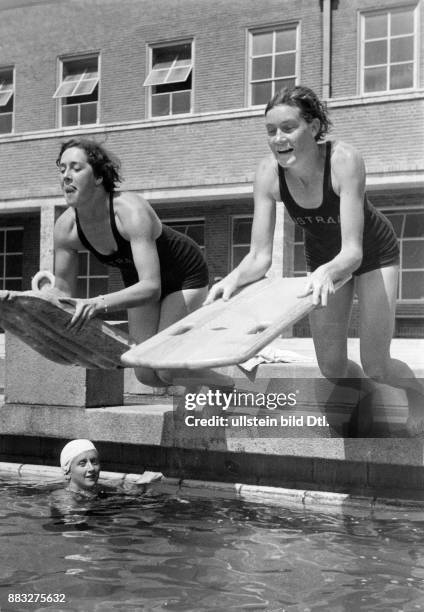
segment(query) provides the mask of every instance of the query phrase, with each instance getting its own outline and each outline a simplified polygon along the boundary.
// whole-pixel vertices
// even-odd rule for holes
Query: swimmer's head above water
[[[96,489],[100,471],[100,464],[98,452],[94,445],[90,440],[84,439],[76,439],[66,444],[61,453],[60,458],[60,464],[65,476],[65,480],[69,481],[68,487],[71,491],[78,492],[90,492]]]

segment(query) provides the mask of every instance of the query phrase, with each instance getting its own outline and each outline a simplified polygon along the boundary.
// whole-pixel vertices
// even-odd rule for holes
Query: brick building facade
[[[424,135],[423,4],[414,0],[141,0],[0,0],[0,233],[0,288],[27,289],[32,275],[40,268],[53,268],[52,228],[63,205],[55,163],[60,143],[73,135],[86,135],[106,144],[122,161],[124,188],[147,196],[162,219],[191,234],[203,245],[213,279],[225,275],[247,250],[253,205],[252,184],[256,164],[268,152],[263,120],[264,103],[281,84],[297,82],[310,86],[326,100],[333,123],[332,137],[352,142],[364,154],[371,200],[392,219],[401,244],[402,268],[397,317],[397,335],[422,335],[424,284]],[[294,275],[304,272],[300,235],[279,206],[274,274]],[[114,290],[121,283],[116,273],[104,270],[81,253],[80,295]],[[307,326],[300,324],[296,333],[307,333]]]

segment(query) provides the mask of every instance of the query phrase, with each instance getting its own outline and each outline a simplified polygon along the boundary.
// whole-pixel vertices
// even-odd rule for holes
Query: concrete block
[[[52,406],[67,406],[90,407],[119,405],[123,403],[123,370],[86,369],[78,366],[65,366],[46,359],[11,333],[6,332],[5,400],[6,404],[22,404]]]

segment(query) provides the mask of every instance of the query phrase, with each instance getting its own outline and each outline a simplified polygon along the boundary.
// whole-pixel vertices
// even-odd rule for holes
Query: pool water
[[[2,612],[26,610],[71,611],[201,611],[264,610],[268,612],[347,611],[401,611],[424,610],[424,514],[382,512],[374,518],[317,512],[222,499],[188,498],[160,494],[115,496],[98,502],[91,510],[69,517],[51,516],[49,487],[0,481],[0,608]],[[66,602],[10,603],[10,594],[63,594]]]

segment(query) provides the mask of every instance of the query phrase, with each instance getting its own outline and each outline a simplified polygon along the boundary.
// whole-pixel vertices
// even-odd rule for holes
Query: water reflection
[[[391,513],[374,518],[321,514],[302,509],[292,510],[228,500],[188,499],[163,495],[109,497],[77,512],[74,524],[57,515],[50,516],[49,500],[51,492],[34,488],[23,490],[5,485],[0,492],[0,505],[2,557],[7,546],[8,565],[2,564],[0,579],[0,604],[4,602],[5,593],[31,590],[66,593],[70,610],[167,610],[200,612],[210,610],[265,610],[269,612],[348,611],[357,612],[424,609],[424,520],[404,514],[394,518]]]

